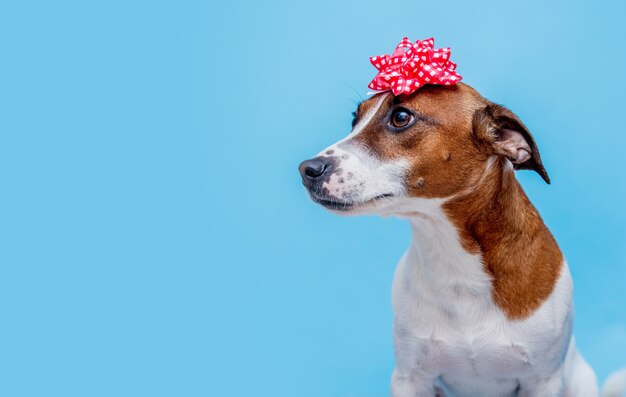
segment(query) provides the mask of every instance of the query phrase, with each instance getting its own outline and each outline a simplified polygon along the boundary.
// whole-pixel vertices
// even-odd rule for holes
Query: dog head
[[[347,137],[324,150],[317,156],[300,164],[299,168],[303,182],[313,200],[330,210],[345,214],[379,213],[385,215],[401,215],[418,201],[453,197],[473,188],[494,164],[511,165],[516,169],[534,169],[549,184],[549,179],[533,137],[516,115],[506,108],[489,102],[468,85],[457,84],[452,86],[427,85],[410,95],[394,96],[388,92],[378,94],[360,104],[354,114],[352,131]]]

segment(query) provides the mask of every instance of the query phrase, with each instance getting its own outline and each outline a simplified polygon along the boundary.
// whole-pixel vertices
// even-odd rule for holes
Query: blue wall
[[[307,199],[296,171],[297,164],[348,133],[354,103],[375,73],[367,57],[387,52],[405,35],[413,39],[435,36],[438,46],[450,46],[464,80],[486,96],[515,110],[534,133],[554,184],[547,186],[535,174],[520,172],[519,178],[556,236],[571,265],[576,284],[577,336],[581,349],[603,380],[610,371],[626,364],[626,201],[624,103],[625,38],[624,7],[606,1],[442,2],[397,1],[392,8],[379,1],[231,1],[223,3],[182,1],[3,2],[0,6],[0,376],[0,396],[176,396],[369,397],[386,395],[392,364],[390,289],[393,269],[410,238],[407,224],[394,219],[333,217]]]

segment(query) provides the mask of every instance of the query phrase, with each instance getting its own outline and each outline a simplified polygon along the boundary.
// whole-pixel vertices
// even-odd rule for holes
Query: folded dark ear
[[[499,105],[491,103],[476,111],[473,118],[473,127],[475,138],[480,146],[486,148],[489,152],[507,157],[513,164],[515,169],[528,169],[536,171],[549,185],[550,180],[541,160],[540,154],[532,135],[516,115],[508,109]]]

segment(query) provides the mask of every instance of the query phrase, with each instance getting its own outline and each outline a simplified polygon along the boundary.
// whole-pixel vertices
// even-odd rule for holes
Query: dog
[[[413,237],[395,272],[392,297],[394,314],[393,335],[396,363],[391,379],[391,397],[471,397],[514,396],[537,397],[594,397],[599,395],[595,373],[577,350],[573,336],[572,280],[568,266],[555,240],[515,177],[514,170],[534,170],[546,183],[550,182],[536,143],[528,129],[512,111],[489,101],[468,85],[461,83],[452,86],[428,85],[409,95],[377,94],[358,105],[349,135],[298,166],[302,180],[312,200],[338,215],[375,214],[405,218],[412,224]],[[613,376],[604,389],[603,396],[622,396],[626,388],[626,371]]]

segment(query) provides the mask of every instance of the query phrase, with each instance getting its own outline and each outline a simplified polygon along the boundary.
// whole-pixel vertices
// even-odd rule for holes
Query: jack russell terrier
[[[407,219],[412,224],[413,238],[408,249],[398,264],[393,284],[394,342],[397,364],[391,379],[391,397],[479,397],[512,396],[541,397],[598,397],[596,375],[576,348],[572,334],[572,280],[568,266],[555,240],[515,177],[514,169],[533,169],[549,184],[549,178],[532,135],[516,115],[506,108],[490,102],[469,86],[460,83],[450,86],[426,85],[412,94],[395,96],[390,92],[379,93],[360,104],[355,112],[352,131],[346,138],[322,151],[317,157],[303,162],[299,168],[303,182],[312,200],[337,214],[377,214]],[[603,396],[621,397],[626,389],[626,371],[613,375],[604,387]]]

